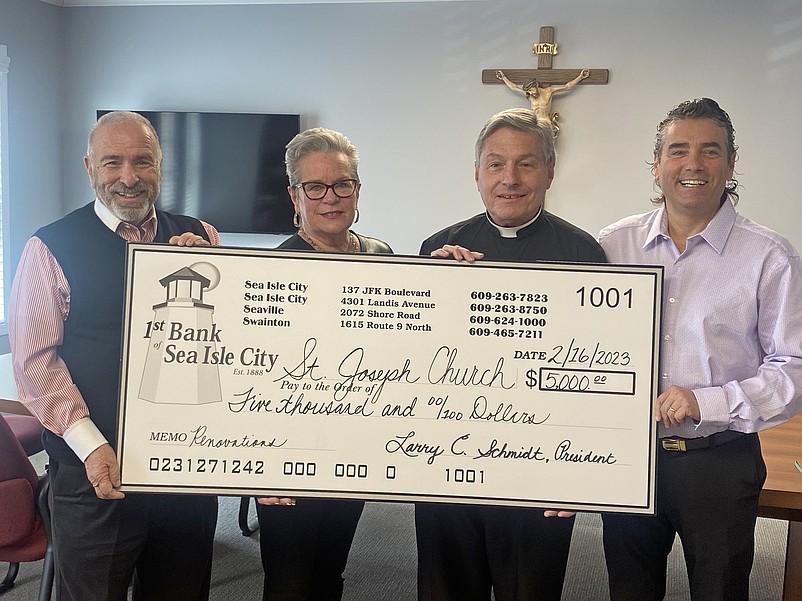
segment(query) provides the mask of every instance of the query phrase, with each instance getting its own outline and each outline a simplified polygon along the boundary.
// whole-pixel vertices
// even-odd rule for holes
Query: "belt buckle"
[[[669,451],[687,451],[684,439],[662,438],[661,442],[663,449]]]

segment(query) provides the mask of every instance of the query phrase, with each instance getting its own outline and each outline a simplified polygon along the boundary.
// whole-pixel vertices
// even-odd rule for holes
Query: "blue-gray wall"
[[[10,279],[25,241],[36,228],[60,216],[63,212],[64,183],[62,177],[63,156],[61,150],[63,141],[64,79],[63,35],[61,26],[64,10],[53,5],[33,0],[0,0],[0,44],[6,45],[10,61],[8,80],[9,124],[9,194],[11,199],[9,225],[11,256],[7,262],[7,294],[10,287]]]
[[[737,168],[743,188],[740,209],[802,245],[800,198],[796,183],[797,141],[802,128],[802,2],[785,0],[677,0],[659,3],[639,0],[484,0],[460,2],[60,8],[34,0],[0,0],[0,43],[8,44],[10,54],[12,257],[36,227],[92,198],[81,163],[86,136],[97,108],[157,109],[301,113],[303,126],[325,125],[346,132],[361,151],[363,187],[359,231],[387,239],[399,252],[414,253],[425,235],[481,209],[473,178],[473,142],[484,120],[495,111],[526,103],[503,85],[481,85],[481,69],[535,67],[530,49],[541,25],[555,25],[560,52],[554,59],[555,68],[610,68],[608,86],[581,86],[555,100],[563,128],[559,138],[557,176],[548,197],[549,208],[592,232],[626,214],[649,210],[652,185],[648,165],[655,126],[670,108],[684,99],[705,95],[716,98],[733,117],[741,150]]]

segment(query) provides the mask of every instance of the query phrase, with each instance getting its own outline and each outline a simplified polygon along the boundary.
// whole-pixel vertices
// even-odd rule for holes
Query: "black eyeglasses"
[[[338,181],[330,185],[319,182],[303,182],[292,186],[297,189],[302,188],[305,195],[311,200],[321,200],[330,188],[338,198],[347,198],[354,194],[356,187],[359,182],[355,179],[347,179]]]

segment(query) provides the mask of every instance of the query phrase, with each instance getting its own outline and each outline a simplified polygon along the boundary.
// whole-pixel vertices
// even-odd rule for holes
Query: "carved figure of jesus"
[[[537,117],[551,123],[556,137],[559,128],[557,121],[560,113],[551,111],[552,96],[556,93],[568,91],[591,74],[589,69],[583,69],[575,79],[563,85],[555,85],[541,86],[535,78],[521,87],[509,80],[500,69],[496,71],[496,77],[507,85],[511,90],[525,95]]]

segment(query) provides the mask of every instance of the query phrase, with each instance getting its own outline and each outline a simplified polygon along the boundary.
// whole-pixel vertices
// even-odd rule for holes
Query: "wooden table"
[[[788,422],[760,433],[762,451],[768,472],[767,478],[759,499],[759,516],[780,519],[789,521],[783,593],[782,601],[802,601],[802,473],[795,467],[795,462],[802,464],[802,414],[798,414]]]

